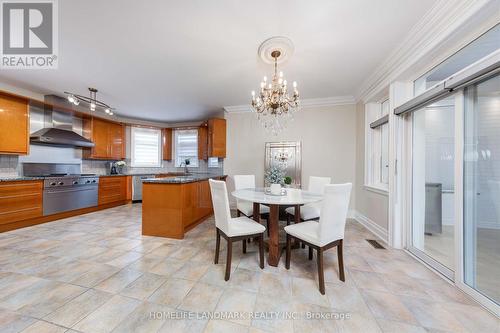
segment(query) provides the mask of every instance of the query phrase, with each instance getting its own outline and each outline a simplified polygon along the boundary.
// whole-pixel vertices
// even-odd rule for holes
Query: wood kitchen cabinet
[[[173,136],[173,129],[171,128],[166,128],[162,130],[163,159],[164,160],[172,160],[172,156]]]
[[[207,160],[208,158],[208,128],[206,124],[204,124],[198,128],[198,159],[203,160]]]
[[[128,180],[129,176],[124,175],[122,176],[102,176],[99,178],[98,197],[98,205],[101,205],[118,202],[122,202],[126,201],[129,194],[128,186],[132,185]]]
[[[213,118],[208,120],[208,157],[213,157],[226,158],[226,120],[219,118]]]
[[[41,217],[43,213],[42,198],[42,193],[43,183],[40,179],[36,181],[16,181],[0,182],[0,231],[4,231],[2,227],[7,224],[38,217]]]
[[[26,99],[0,94],[0,154],[6,154],[27,155],[29,152],[29,117],[28,100]]]
[[[125,127],[123,124],[112,122],[97,118],[91,117],[92,118],[83,119],[83,132],[84,136],[92,141],[96,145],[91,148],[85,148],[83,151],[83,157],[86,159],[94,159],[117,160],[125,158]]]

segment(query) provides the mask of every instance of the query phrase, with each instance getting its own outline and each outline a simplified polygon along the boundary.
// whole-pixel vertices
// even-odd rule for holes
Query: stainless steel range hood
[[[91,141],[73,131],[73,114],[66,112],[53,110],[46,108],[44,111],[44,128],[35,132],[30,135],[30,143],[34,144],[47,145],[66,147],[94,147],[95,144]]]

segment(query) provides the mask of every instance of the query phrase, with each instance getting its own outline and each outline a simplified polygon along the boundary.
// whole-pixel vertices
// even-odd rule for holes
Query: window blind
[[[131,132],[131,141],[132,145],[131,154],[131,163],[133,167],[161,167],[161,130],[144,128],[132,127]]]
[[[195,129],[191,130],[175,130],[175,163],[176,167],[184,166],[185,159],[189,159],[190,161],[189,167],[198,167],[199,162],[198,157],[198,131]]]

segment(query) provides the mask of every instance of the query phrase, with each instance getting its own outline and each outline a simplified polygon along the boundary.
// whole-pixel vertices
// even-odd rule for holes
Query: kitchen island
[[[143,179],[142,218],[142,234],[144,235],[182,239],[187,231],[193,228],[204,220],[213,213],[212,204],[208,179],[225,179],[225,176],[208,174],[190,174],[192,175],[157,178]]]

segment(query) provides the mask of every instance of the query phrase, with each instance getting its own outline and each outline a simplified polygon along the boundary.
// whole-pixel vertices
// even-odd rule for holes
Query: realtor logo
[[[3,69],[53,69],[57,68],[58,35],[57,34],[57,0],[33,0],[29,1],[11,0],[0,0],[2,24],[1,25],[1,58],[2,56],[0,67]]]

